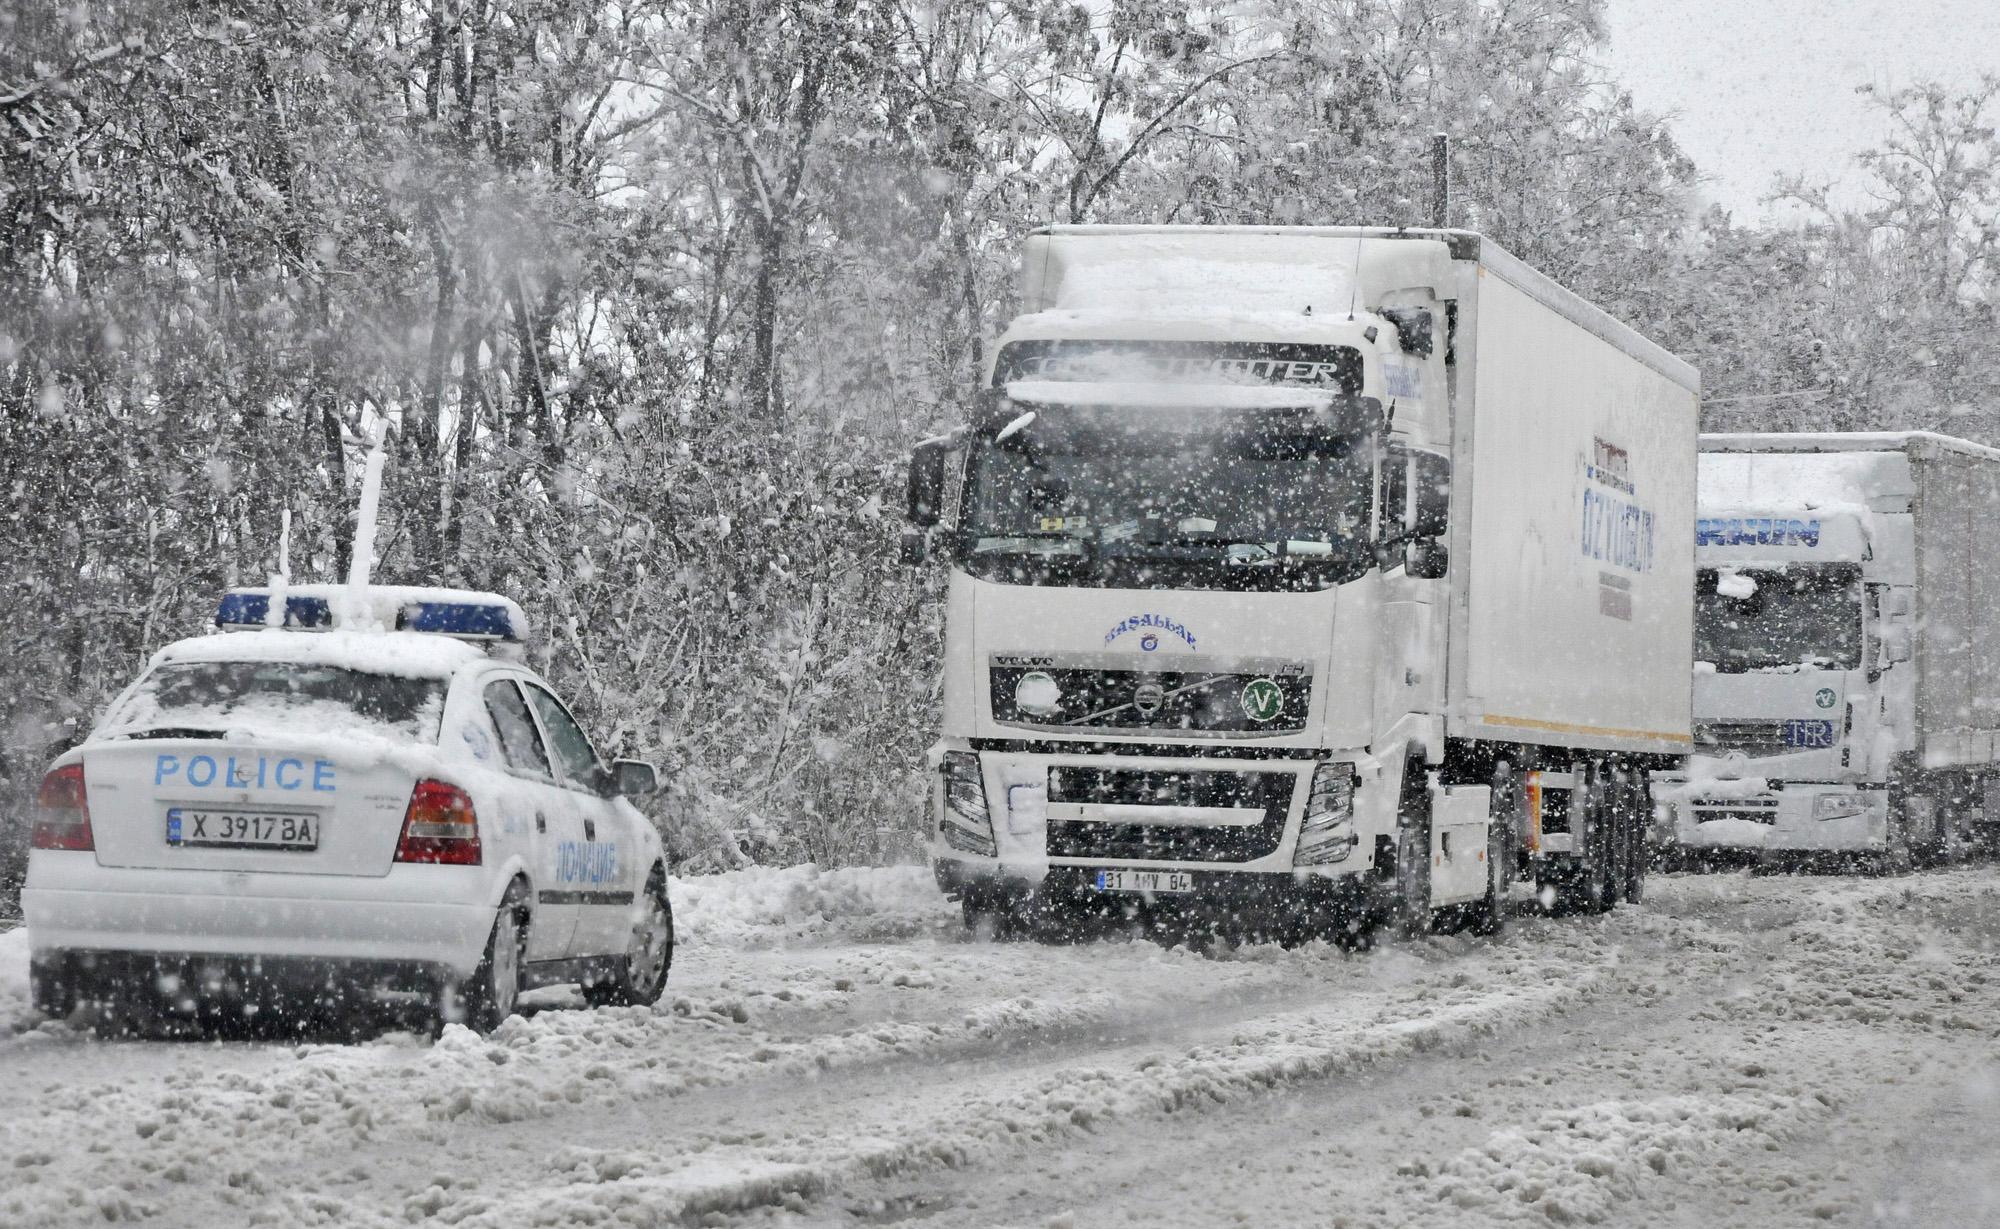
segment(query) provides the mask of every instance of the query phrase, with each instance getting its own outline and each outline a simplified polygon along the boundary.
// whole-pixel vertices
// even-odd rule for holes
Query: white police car
[[[227,593],[216,620],[228,633],[183,640],[160,651],[81,745],[57,758],[42,782],[23,897],[36,1006],[54,1016],[99,1003],[110,1018],[225,1013],[282,1004],[301,1015],[399,1001],[434,1025],[455,1018],[483,1031],[507,1017],[525,987],[579,981],[593,1003],[652,1004],[662,992],[674,945],[665,856],[657,832],[626,798],[655,788],[653,767],[630,759],[606,766],[577,722],[545,682],[517,661],[527,621],[511,600],[463,591],[323,585]]]

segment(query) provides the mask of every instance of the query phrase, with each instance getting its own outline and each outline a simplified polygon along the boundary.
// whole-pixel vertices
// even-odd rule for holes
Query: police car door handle
[[[584,833],[586,841],[595,841],[595,826],[594,819],[589,818],[585,818],[583,825],[584,829]]]
[[[535,815],[535,829],[537,833],[546,833],[546,817],[538,811]]]

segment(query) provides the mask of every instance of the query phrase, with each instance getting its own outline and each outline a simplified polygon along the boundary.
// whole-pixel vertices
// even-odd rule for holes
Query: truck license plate
[[[268,848],[311,851],[317,848],[318,822],[314,814],[299,812],[259,812],[175,807],[168,810],[166,817],[166,842],[171,846],[243,848]]]
[[[1118,870],[1099,870],[1096,876],[1095,887],[1099,892],[1191,893],[1194,889],[1191,873]]]

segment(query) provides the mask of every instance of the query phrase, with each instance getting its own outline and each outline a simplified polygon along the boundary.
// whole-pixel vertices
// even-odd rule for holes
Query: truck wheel
[[[659,1000],[666,984],[674,950],[674,924],[663,873],[657,870],[650,876],[641,902],[643,910],[634,925],[626,953],[617,958],[611,977],[584,986],[585,1000],[593,1006],[651,1006]]]
[[[1398,932],[1405,937],[1414,938],[1428,933],[1433,929],[1434,915],[1431,905],[1431,819],[1426,775],[1419,764],[1411,763],[1406,768],[1399,808],[1401,835],[1397,846],[1395,920]]]
[[[1613,865],[1615,808],[1610,804],[1604,770],[1593,762],[1583,773],[1581,808],[1572,803],[1571,831],[1581,837],[1575,865],[1560,894],[1563,911],[1571,913],[1602,913],[1612,907],[1618,883]]]
[[[1645,880],[1649,867],[1650,852],[1648,838],[1652,805],[1649,780],[1643,771],[1634,771],[1631,776],[1628,795],[1630,803],[1625,819],[1627,857],[1624,862],[1623,895],[1626,903],[1637,904],[1643,901]]]
[[[1505,930],[1509,911],[1509,887],[1513,878],[1514,859],[1513,848],[1517,810],[1511,772],[1496,772],[1492,787],[1493,805],[1489,820],[1486,860],[1488,865],[1487,893],[1480,903],[1474,906],[1473,929],[1477,935],[1498,936]]]

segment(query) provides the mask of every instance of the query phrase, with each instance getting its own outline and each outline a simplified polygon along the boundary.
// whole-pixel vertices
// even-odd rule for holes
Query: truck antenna
[[[1359,276],[1365,230],[1357,226],[1356,249],[1351,279],[1350,310],[1348,319],[1351,323],[1355,318],[1358,305],[1359,285]]]
[[[1432,210],[1431,225],[1437,229],[1446,229],[1449,224],[1450,190],[1449,137],[1447,133],[1439,132],[1432,135]]]

